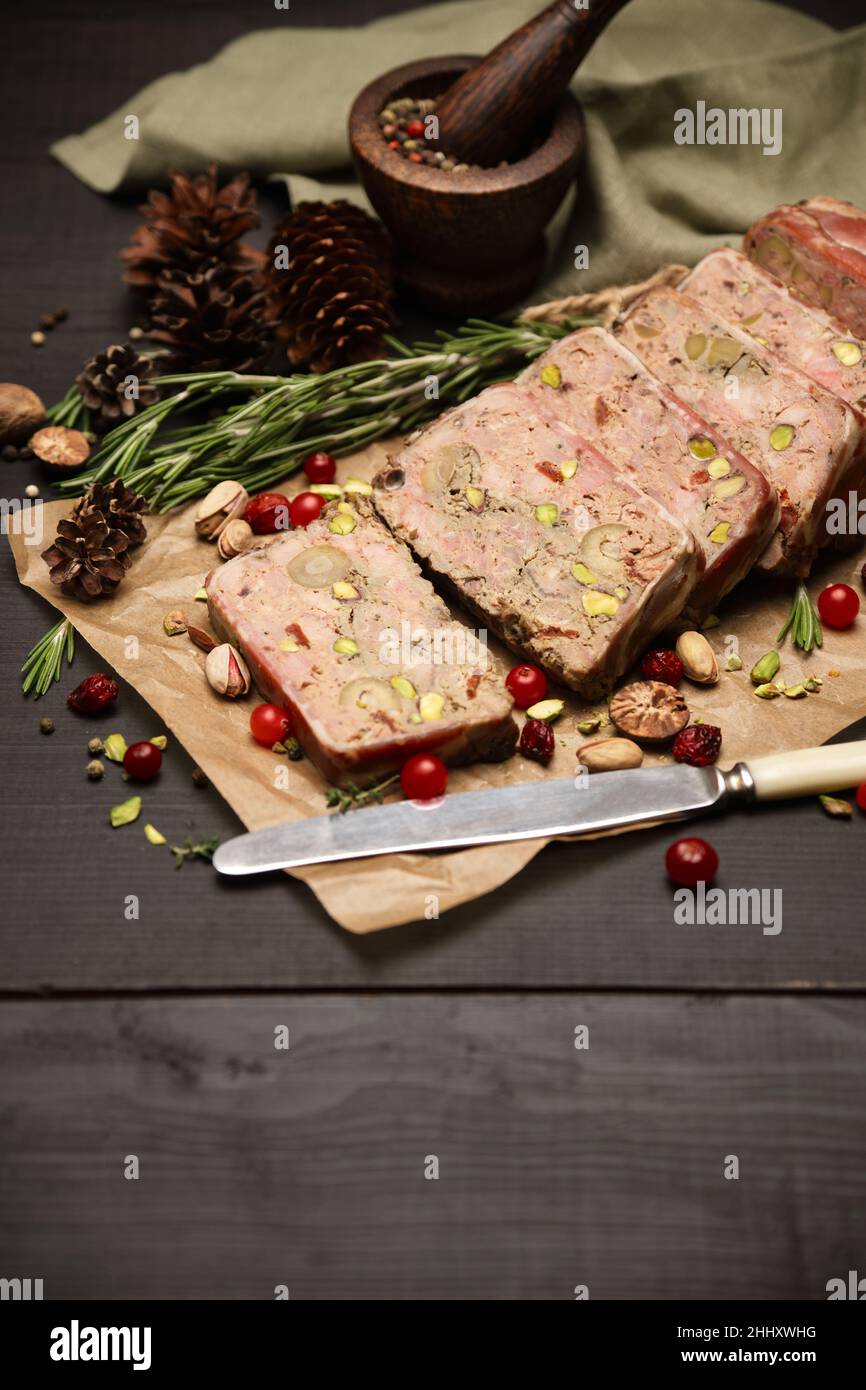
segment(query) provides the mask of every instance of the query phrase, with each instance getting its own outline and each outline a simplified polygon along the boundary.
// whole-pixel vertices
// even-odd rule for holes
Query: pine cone
[[[274,325],[267,306],[264,286],[260,278],[210,260],[203,262],[198,270],[190,273],[178,270],[164,272],[151,307],[153,325],[147,334],[151,339],[165,344],[170,348],[169,365],[173,368],[193,367],[202,371],[226,369],[247,372],[259,367],[271,351]]]
[[[382,337],[396,322],[390,306],[393,297],[392,252],[390,239],[384,227],[360,208],[342,199],[333,203],[301,202],[278,226],[270,243],[265,272],[271,309],[278,322],[277,334],[285,343],[291,365],[322,373],[346,364],[373,359],[382,353]],[[286,246],[288,267],[281,270],[278,250]]]
[[[137,354],[130,345],[110,345],[105,351],[89,359],[76,379],[85,405],[91,412],[91,426],[98,433],[104,433],[158,399],[157,388],[148,382],[153,368],[151,359]],[[138,380],[138,394],[134,398],[127,395],[127,383],[131,376]]]
[[[135,232],[129,247],[119,253],[125,267],[123,279],[129,284],[150,291],[156,290],[161,275],[168,270],[195,271],[203,260],[215,259],[240,271],[261,263],[261,254],[238,240],[245,233],[260,223],[256,192],[249,187],[249,174],[239,173],[220,189],[217,185],[217,165],[211,163],[207,173],[191,179],[178,171],[172,174],[169,194],[151,190],[146,204],[140,209],[146,221]]]
[[[129,540],[122,531],[110,527],[100,512],[95,511],[79,520],[63,520],[59,522],[57,535],[52,546],[42,553],[42,557],[49,566],[51,582],[60,587],[63,593],[86,601],[99,596],[112,593],[118,586],[132,561],[128,554]]]
[[[81,525],[86,518],[98,513],[110,528],[125,534],[130,548],[140,544],[146,539],[146,530],[141,515],[147,508],[146,499],[126,486],[120,477],[108,483],[93,483],[75,505],[72,515],[73,520]]]

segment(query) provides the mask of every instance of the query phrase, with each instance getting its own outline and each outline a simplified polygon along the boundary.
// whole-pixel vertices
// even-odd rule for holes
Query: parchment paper
[[[164,613],[179,607],[194,624],[207,627],[207,605],[194,599],[207,571],[219,562],[215,547],[194,536],[191,510],[148,519],[149,535],[116,595],[87,605],[64,597],[51,584],[41,554],[71,502],[45,503],[45,540],[31,545],[21,533],[10,536],[20,579],[72,620],[76,629],[128,685],[135,687],[194,758],[249,830],[326,813],[322,779],[308,761],[293,763],[257,746],[248,734],[248,718],[256,694],[236,703],[222,700],[209,688],[203,675],[204,655],[186,636],[166,637],[162,626]],[[737,646],[745,669],[723,674],[717,686],[703,688],[685,682],[683,688],[693,715],[723,727],[722,762],[820,743],[866,713],[866,618],[844,633],[825,632],[824,647],[807,658],[786,643],[780,675],[791,686],[810,673],[824,677],[823,692],[800,700],[757,700],[747,674],[753,663],[771,647],[789,606],[790,591],[748,580],[720,607],[720,625],[707,633],[724,669],[726,650]],[[487,893],[515,875],[547,842],[535,840],[440,854],[407,854],[295,870],[292,875],[308,883],[331,916],[348,931],[365,933],[438,914]],[[451,771],[448,794],[575,775],[577,749],[587,738],[576,729],[577,721],[605,708],[603,701],[590,705],[565,691],[567,708],[555,727],[557,749],[547,771],[517,755],[505,763]],[[863,548],[821,565],[812,582],[813,593],[825,582],[844,580],[860,589],[859,570],[866,556]],[[400,443],[377,444],[339,464],[339,475],[370,478]],[[515,661],[491,638],[491,659],[504,673]],[[131,635],[139,640],[139,657],[130,660],[124,646]],[[289,771],[286,790],[274,784],[277,769]],[[87,673],[82,669],[66,678],[70,686]],[[290,496],[299,487],[292,479],[285,486]],[[648,755],[647,763],[666,759]]]

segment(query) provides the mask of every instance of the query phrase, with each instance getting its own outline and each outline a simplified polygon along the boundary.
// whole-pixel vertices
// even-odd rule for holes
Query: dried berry
[[[650,741],[660,741],[671,737],[685,727],[689,719],[688,707],[681,694],[668,684],[658,681],[642,681],[628,685],[614,695],[610,703],[610,716],[616,726],[630,737]]]
[[[538,719],[528,719],[524,725],[519,742],[519,750],[522,755],[546,766],[550,762],[554,752],[555,744],[553,732],[549,725],[545,721]]]
[[[116,700],[119,690],[117,682],[104,673],[97,673],[84,679],[67,697],[67,705],[77,713],[90,714],[100,711]]]
[[[674,650],[657,650],[647,654],[644,658],[642,664],[642,672],[646,679],[665,683],[677,688],[683,679],[684,671],[683,662]]]
[[[722,733],[719,727],[706,724],[691,725],[679,732],[675,738],[672,747],[673,755],[676,761],[698,767],[707,766],[716,762],[721,747]]]

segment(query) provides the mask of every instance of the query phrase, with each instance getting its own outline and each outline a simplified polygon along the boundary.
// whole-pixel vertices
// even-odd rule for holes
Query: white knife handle
[[[755,786],[755,794],[760,801],[833,792],[856,786],[866,780],[866,741],[856,741],[770,755],[749,761],[747,765]]]

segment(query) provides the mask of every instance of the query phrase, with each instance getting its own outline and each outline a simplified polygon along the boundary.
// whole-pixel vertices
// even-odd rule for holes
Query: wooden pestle
[[[537,124],[556,104],[574,72],[603,28],[628,0],[582,0],[557,0],[505,39],[483,59],[461,76],[444,95],[435,109],[439,122],[438,148],[462,162],[490,167],[521,154]]]

